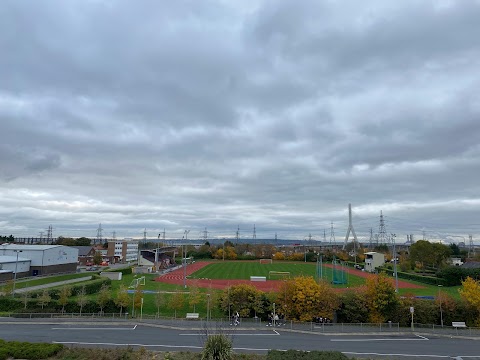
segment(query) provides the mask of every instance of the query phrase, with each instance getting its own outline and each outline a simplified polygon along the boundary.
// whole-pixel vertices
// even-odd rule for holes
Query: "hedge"
[[[51,357],[55,355],[61,351],[65,347],[60,344],[34,343],[11,341],[7,342],[3,341],[0,344],[0,360],[11,358],[18,359],[30,359],[34,360],[39,359],[46,359]]]
[[[84,283],[78,283],[70,285],[70,284],[64,285],[70,288],[72,292],[72,296],[76,296],[79,291],[85,286],[85,291],[87,295],[92,294],[98,293],[101,288],[104,284],[108,286],[112,285],[111,284],[111,280],[109,278],[94,276],[94,280],[89,281]],[[56,287],[58,288],[48,290],[48,293],[52,300],[58,300],[62,287]],[[37,290],[39,291],[30,292],[29,295],[32,298],[37,298],[42,295],[44,290]]]
[[[409,273],[398,271],[397,272],[397,276],[402,279],[415,281],[431,285],[436,285],[449,286],[445,280],[446,279],[435,277],[431,277],[425,276]],[[380,271],[382,271],[391,276],[394,276],[394,270],[389,269],[385,268],[379,268]]]
[[[129,268],[117,269],[109,269],[105,272],[111,272],[122,273],[124,275],[129,275],[133,273],[132,268],[133,267],[127,267]]]
[[[476,279],[480,276],[480,269],[462,268],[456,266],[452,266],[441,270],[436,275],[443,280],[447,286],[454,286],[461,285],[462,281],[468,277]]]

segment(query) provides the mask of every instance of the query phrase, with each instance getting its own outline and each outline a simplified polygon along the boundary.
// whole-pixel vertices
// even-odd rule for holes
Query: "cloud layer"
[[[167,4],[155,1],[52,1],[40,4],[6,0],[0,6],[0,166],[0,195],[1,233],[33,237],[53,224],[57,236],[94,236],[99,222],[108,234],[116,230],[117,236],[142,236],[144,227],[152,237],[165,228],[168,236],[180,236],[186,228],[197,235],[206,227],[213,237],[233,237],[238,225],[243,236],[250,237],[256,223],[257,237],[302,239],[310,233],[320,241],[333,224],[338,238],[346,235],[348,202],[353,204],[355,226],[362,239],[369,238],[369,228],[378,231],[378,215],[383,209],[389,230],[401,238],[407,234],[457,240],[479,232],[480,188],[478,180],[480,165],[480,51],[478,40],[480,9],[479,1],[366,1],[356,5],[349,1],[177,1]]]

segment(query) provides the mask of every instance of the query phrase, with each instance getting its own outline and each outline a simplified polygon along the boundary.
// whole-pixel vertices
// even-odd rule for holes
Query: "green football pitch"
[[[244,261],[228,261],[224,262],[214,263],[208,265],[197,271],[189,276],[190,279],[199,279],[203,278],[212,279],[225,279],[229,280],[240,279],[249,280],[251,276],[264,276],[269,280],[269,275],[270,271],[283,272],[290,272],[290,278],[298,276],[311,276],[317,279],[317,265],[313,263],[276,262],[269,264],[261,264],[257,261],[248,262]],[[347,286],[357,286],[365,284],[365,279],[345,272],[345,276],[347,280],[347,285],[339,285],[340,287]],[[332,269],[323,266],[322,271],[323,278],[330,282],[332,279]],[[280,280],[284,278],[278,276],[270,280]],[[340,266],[336,268],[340,271]]]

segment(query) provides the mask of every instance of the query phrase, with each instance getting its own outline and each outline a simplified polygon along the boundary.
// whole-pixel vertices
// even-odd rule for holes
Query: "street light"
[[[188,237],[188,232],[189,234],[190,230],[185,230],[184,234],[185,242],[184,248],[185,248],[183,256],[184,268],[184,288],[187,288],[186,281],[186,266],[187,268],[186,253],[187,247],[186,245]]]
[[[397,266],[397,262],[396,247],[395,242],[396,234],[391,234],[392,239],[393,243],[393,248],[394,262],[394,266],[395,284],[395,292],[398,293],[398,281]]]
[[[15,269],[13,285],[12,293],[12,297],[16,296],[15,295],[15,291],[17,275],[18,261],[20,251],[21,252],[23,252],[23,250],[14,250],[12,251],[16,252],[16,258]]]
[[[438,294],[440,310],[441,320],[441,327],[443,328],[444,323],[443,322],[443,318],[442,301],[441,297],[440,288],[444,285],[439,284],[438,287]]]

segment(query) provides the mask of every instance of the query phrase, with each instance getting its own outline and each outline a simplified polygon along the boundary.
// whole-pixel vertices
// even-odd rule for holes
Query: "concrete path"
[[[91,280],[93,276],[87,276],[85,277],[77,278],[73,279],[55,282],[41,285],[33,286],[14,290],[16,294],[24,293],[38,290],[50,288],[59,286],[64,285],[81,282]]]

